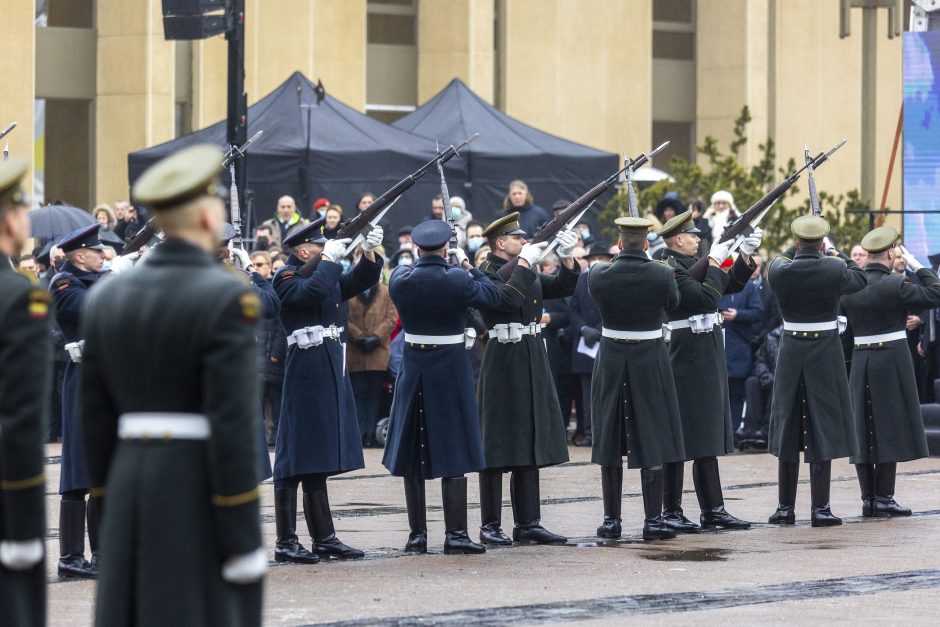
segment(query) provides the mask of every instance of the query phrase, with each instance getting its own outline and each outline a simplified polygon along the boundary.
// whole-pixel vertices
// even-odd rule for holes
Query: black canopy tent
[[[356,213],[355,203],[361,193],[368,191],[378,195],[431,159],[435,151],[435,142],[389,126],[365,116],[328,95],[316,106],[315,85],[299,72],[295,72],[284,83],[248,109],[248,136],[262,129],[265,134],[248,150],[247,187],[253,197],[254,211],[252,227],[273,216],[278,198],[286,194],[294,197],[302,214],[309,217],[314,200],[323,196],[343,206],[346,220]],[[180,138],[130,154],[127,159],[131,185],[149,165],[179,149],[198,143],[209,143],[225,147],[226,127],[223,121]],[[408,191],[386,216],[387,232],[404,224],[415,224],[430,213],[431,197],[440,191],[439,174],[433,169]],[[444,167],[451,188],[460,179],[461,158],[457,157]],[[387,240],[394,241],[394,233],[387,233]]]
[[[475,132],[481,134],[468,148],[464,159],[453,161],[463,175],[454,178],[450,186],[452,195],[461,193],[457,181],[465,183],[464,195],[475,218],[488,221],[501,214],[508,183],[515,178],[525,181],[537,204],[549,209],[557,199],[573,200],[619,169],[619,155],[598,150],[565,140],[527,125],[507,115],[484,101],[456,77],[445,88],[416,110],[393,123],[396,128],[436,140],[448,146]],[[605,203],[611,192],[597,202]],[[649,147],[636,147],[640,153]]]

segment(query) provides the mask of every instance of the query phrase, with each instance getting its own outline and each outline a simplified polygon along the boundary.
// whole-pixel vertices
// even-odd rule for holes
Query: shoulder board
[[[67,288],[72,282],[75,276],[69,273],[60,273],[54,276],[50,284],[49,291],[61,291]]]
[[[675,268],[675,263],[674,258],[670,257],[666,260],[658,259],[652,259],[654,262],[673,269]]]
[[[296,274],[297,270],[290,266],[285,266],[276,273],[274,278],[278,280],[286,280],[294,278]]]
[[[487,272],[490,266],[491,265],[489,261],[485,260],[478,265],[479,270],[483,272]]]
[[[28,296],[28,314],[31,319],[38,320],[44,320],[48,317],[50,298],[49,292],[37,287],[31,287]]]

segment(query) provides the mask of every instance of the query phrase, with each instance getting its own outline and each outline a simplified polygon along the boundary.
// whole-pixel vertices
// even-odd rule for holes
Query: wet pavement
[[[602,541],[593,535],[602,517],[599,468],[589,463],[590,449],[571,447],[571,463],[543,471],[541,489],[543,525],[570,538],[568,545],[555,547],[523,546],[493,549],[480,556],[443,556],[443,525],[439,482],[428,482],[429,555],[411,556],[399,551],[409,534],[401,480],[388,477],[380,463],[381,450],[366,450],[367,468],[328,481],[338,535],[343,541],[366,551],[366,559],[354,562],[331,561],[309,566],[272,564],[266,579],[265,625],[340,623],[352,625],[486,625],[576,622],[587,624],[807,624],[873,621],[889,624],[936,624],[940,609],[940,458],[899,464],[897,500],[916,512],[908,519],[862,519],[855,470],[844,460],[833,463],[832,510],[845,521],[842,527],[810,528],[808,470],[804,465],[797,500],[797,526],[783,527],[762,524],[776,507],[776,460],[765,454],[737,454],[719,460],[728,511],[756,523],[749,531],[710,532],[652,543],[641,540],[642,514],[638,471],[625,471],[623,514],[624,538]],[[96,585],[85,581],[61,581],[56,577],[58,496],[52,493],[58,479],[58,445],[47,446],[49,486],[49,612],[51,625],[90,625]],[[261,486],[264,539],[273,552],[274,533],[272,485]],[[698,507],[687,468],[684,502],[687,517],[697,521]],[[479,513],[475,476],[469,481],[470,527],[478,525]],[[504,529],[512,530],[508,485],[504,485]],[[301,513],[297,527],[303,542],[308,543]]]

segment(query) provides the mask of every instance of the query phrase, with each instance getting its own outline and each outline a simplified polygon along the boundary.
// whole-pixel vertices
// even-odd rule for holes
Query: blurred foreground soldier
[[[276,442],[274,474],[275,484],[276,562],[316,563],[320,557],[361,558],[364,553],[341,542],[336,536],[327,493],[327,477],[365,467],[354,395],[345,364],[345,347],[341,341],[343,318],[341,304],[379,282],[384,260],[373,251],[382,242],[382,228],[374,227],[364,243],[362,259],[345,275],[341,263],[349,239],[326,240],[321,229],[324,219],[320,219],[294,228],[283,241],[292,253],[286,264],[275,276],[272,284],[281,302],[281,318],[287,333],[288,348],[281,411]],[[295,533],[298,485],[302,485],[304,512],[309,533],[314,543],[313,553],[302,546]]]
[[[101,272],[105,257],[98,236],[100,225],[96,224],[72,232],[62,238],[58,244],[66,256],[66,262],[50,282],[55,319],[64,336],[65,350],[70,358],[63,377],[62,408],[62,447],[60,489],[61,498],[59,521],[60,558],[58,565],[58,575],[90,578],[97,577],[100,520],[101,516],[101,495],[91,490],[93,485],[88,470],[83,440],[83,416],[81,412],[83,332],[81,328],[86,300],[90,292],[106,274]],[[84,557],[86,516],[92,558],[89,563]],[[90,494],[86,510],[85,494]]]
[[[885,226],[873,230],[864,237],[861,244],[869,258],[864,271],[869,280],[866,288],[841,300],[854,336],[854,347],[849,384],[859,452],[849,460],[855,464],[861,489],[863,517],[911,516],[911,510],[897,504],[893,498],[897,463],[926,457],[929,453],[917,392],[913,365],[906,341],[907,312],[912,309],[934,308],[940,305],[940,280],[935,272],[922,266],[915,257],[897,245],[898,233],[891,227]],[[904,275],[891,273],[894,258],[901,255],[920,282],[916,284]]]
[[[133,186],[134,199],[152,208],[167,240],[149,254],[147,262],[105,283],[90,296],[86,317],[82,407],[90,473],[95,486],[106,488],[101,578],[98,587],[96,618],[97,625],[260,625],[265,552],[261,546],[257,476],[257,387],[254,331],[261,304],[244,279],[222,268],[215,259],[226,215],[217,180],[222,153],[212,146],[197,145],[165,158],[145,172]]]
[[[49,317],[49,295],[32,280],[14,271],[10,260],[21,252],[29,236],[29,202],[21,190],[20,181],[29,167],[25,160],[13,158],[0,163],[0,295],[0,393],[0,618],[1,623],[13,625],[44,625],[46,597],[44,557],[44,538],[45,534],[43,434],[49,412],[47,387],[51,370],[51,333]]]
[[[540,334],[544,299],[568,297],[574,293],[580,268],[571,258],[578,236],[570,231],[559,232],[558,256],[564,261],[556,276],[537,273],[536,265],[546,244],[528,244],[518,221],[520,213],[514,212],[489,224],[482,234],[488,239],[491,251],[479,267],[500,290],[497,306],[481,311],[489,331],[480,376],[479,399],[486,470],[480,472],[481,540],[484,544],[507,545],[513,543],[501,528],[502,490],[502,473],[511,472],[511,498],[514,521],[513,540],[520,543],[563,544],[568,540],[545,529],[540,523],[539,468],[568,462],[567,440],[545,347]],[[502,266],[517,255],[520,260],[507,282],[497,273]]]
[[[708,266],[704,279],[699,282],[688,270],[696,263],[701,234],[689,210],[669,220],[658,232],[668,247],[657,252],[657,257],[674,267],[680,298],[679,306],[668,315],[672,331],[669,349],[679,406],[687,461],[692,460],[693,481],[701,512],[700,523],[704,528],[748,529],[751,525],[725,511],[717,457],[734,452],[733,432],[724,341],[718,309],[722,296],[743,290],[756,267],[749,258],[760,246],[761,231],[757,228],[741,247],[741,252],[728,273],[721,270],[721,264],[727,259],[729,242],[713,244],[709,252]],[[664,470],[664,519],[677,533],[698,533],[702,529],[685,517],[682,508],[682,494],[684,479],[684,462],[668,463]]]
[[[404,478],[410,533],[405,552],[426,553],[427,547],[425,480],[441,478],[445,527],[444,553],[484,553],[485,547],[472,541],[467,532],[467,473],[479,471],[484,465],[472,370],[467,351],[475,340],[476,333],[468,327],[467,308],[493,308],[499,303],[499,291],[484,274],[470,265],[462,248],[455,249],[460,268],[448,265],[446,246],[451,236],[451,227],[443,220],[427,220],[418,225],[411,234],[419,256],[414,265],[397,267],[390,280],[389,291],[401,318],[405,339],[401,370],[397,380],[383,462],[392,475]]]
[[[605,520],[596,532],[602,538],[619,538],[621,534],[621,510],[624,455],[630,468],[640,468],[645,518],[642,537],[647,540],[675,538],[676,533],[663,519],[663,464],[685,460],[682,426],[667,345],[664,340],[663,325],[667,313],[679,306],[679,294],[673,269],[668,265],[650,260],[645,251],[648,247],[647,233],[653,222],[643,218],[624,217],[615,221],[620,231],[620,252],[611,263],[597,263],[590,271],[588,283],[590,294],[597,304],[603,324],[600,346],[595,364],[591,394],[593,427],[592,462],[601,465]]]
[[[810,465],[811,523],[813,527],[839,525],[842,521],[832,514],[829,503],[831,460],[857,454],[856,435],[840,337],[838,316],[841,296],[861,291],[867,284],[866,273],[851,260],[837,251],[828,241],[829,224],[822,218],[806,215],[793,221],[790,228],[798,242],[774,260],[769,271],[768,280],[778,299],[784,323],[775,373],[771,414],[769,451],[779,459],[779,503],[777,511],[768,521],[773,524],[795,524],[794,507],[798,480],[800,450]]]

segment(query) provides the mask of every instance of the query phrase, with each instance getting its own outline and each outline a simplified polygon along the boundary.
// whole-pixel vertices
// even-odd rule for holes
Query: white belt
[[[210,425],[208,419],[205,415],[184,413],[160,412],[146,413],[142,412],[122,414],[119,419],[118,434],[120,439],[207,440],[210,434]]]
[[[65,351],[68,352],[72,362],[77,363],[81,363],[85,341],[83,340],[79,340],[81,341],[64,344]]]
[[[496,324],[489,332],[489,339],[495,339],[501,343],[516,343],[521,341],[523,335],[538,335],[541,331],[541,324],[533,322],[525,325],[517,322],[512,322],[507,324]]]
[[[613,339],[628,340],[637,340],[635,341],[660,339],[665,337],[668,329],[665,324],[661,329],[646,331],[636,331],[618,330],[602,327],[602,336]]]
[[[463,334],[443,335],[445,336],[413,334],[405,332],[405,342],[412,344],[424,346],[429,345],[451,345],[463,343],[468,351],[473,345],[476,338],[476,331],[471,328],[467,328]]]
[[[882,344],[882,343],[907,339],[907,332],[903,330],[884,334],[865,336],[856,336],[854,339],[855,346],[875,344]]]
[[[319,325],[315,326],[311,326],[296,330],[287,336],[287,342],[288,346],[292,346],[296,344],[298,348],[304,350],[321,345],[325,339],[339,340],[344,327],[336,327],[335,325],[325,328],[322,326]]]
[[[718,312],[710,312],[692,316],[686,319],[682,319],[670,321],[669,324],[672,329],[690,328],[694,334],[698,334],[711,332],[715,326],[721,326],[722,318]]]
[[[837,330],[841,333],[845,330],[847,322],[845,316],[839,316],[836,320],[817,323],[796,323],[784,321],[784,330],[795,332],[811,332]]]

